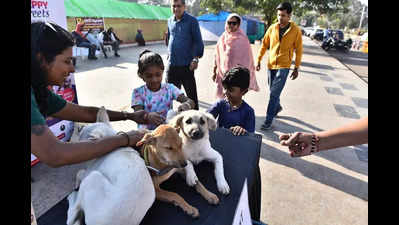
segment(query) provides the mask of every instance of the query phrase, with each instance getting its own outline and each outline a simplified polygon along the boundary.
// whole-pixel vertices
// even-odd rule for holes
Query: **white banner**
[[[64,0],[47,0],[41,1],[31,0],[31,22],[42,21],[50,22],[55,23],[67,30],[67,21],[65,9]],[[72,134],[73,130],[74,123],[70,121],[61,120],[53,118],[46,118],[47,124],[56,137],[63,141],[69,141]],[[53,86],[49,86],[48,88],[55,93],[61,96],[66,100],[70,102],[78,103],[77,101],[76,88],[73,73],[67,79],[63,87]],[[38,159],[31,153],[31,166],[38,162]]]

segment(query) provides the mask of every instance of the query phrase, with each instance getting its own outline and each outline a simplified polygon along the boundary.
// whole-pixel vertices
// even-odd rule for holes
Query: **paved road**
[[[351,70],[362,79],[366,82],[368,83],[368,54],[363,52],[359,51],[352,50],[347,53],[342,52],[334,49],[332,49],[328,51],[329,54],[337,59]],[[321,45],[321,42],[314,40],[318,45]]]
[[[344,148],[320,153],[302,158],[291,158],[287,149],[279,144],[278,135],[296,131],[311,132],[335,128],[368,115],[368,85],[344,65],[324,51],[309,39],[304,37],[304,53],[298,79],[288,80],[281,97],[281,102],[284,109],[274,122],[272,131],[264,132],[259,129],[264,120],[268,97],[265,56],[262,62],[262,69],[257,74],[258,83],[261,88],[259,92],[250,91],[243,99],[255,109],[256,123],[256,133],[263,135],[260,163],[262,186],[262,205],[261,220],[269,224],[299,224],[314,225],[325,224],[358,225],[368,224],[368,145]],[[145,47],[137,47],[127,48],[120,51],[121,58],[100,59],[96,61],[78,61],[76,72],[76,81],[79,103],[83,105],[103,106],[112,110],[129,110],[132,89],[144,83],[137,75],[137,59],[139,52],[148,48],[161,54],[166,60],[166,49],[164,45],[150,45]],[[40,163],[32,168],[31,173],[35,181],[31,186],[32,201],[38,217],[67,195],[72,189],[76,172],[85,166],[85,163],[53,169]],[[204,56],[201,60],[196,75],[201,110],[209,107],[215,100],[214,96],[215,86],[210,79],[212,72],[214,45],[210,44],[205,47]],[[126,131],[135,128],[136,124],[130,121],[112,122],[114,129]],[[255,58],[261,45],[255,43],[252,47]]]

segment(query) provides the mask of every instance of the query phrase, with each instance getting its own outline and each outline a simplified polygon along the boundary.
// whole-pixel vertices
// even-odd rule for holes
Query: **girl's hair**
[[[46,116],[47,107],[47,98],[49,94],[47,87],[49,85],[48,80],[48,73],[42,66],[43,62],[49,64],[53,62],[56,56],[62,53],[66,48],[74,46],[74,40],[72,35],[64,29],[56,24],[47,22],[35,22],[31,24],[31,83],[40,111],[43,116]],[[40,58],[38,55],[40,52]]]
[[[162,58],[158,53],[153,52],[149,50],[145,50],[139,55],[138,68],[138,75],[141,76],[142,76],[145,71],[150,67],[153,66],[157,66],[163,70],[164,70],[164,66]]]

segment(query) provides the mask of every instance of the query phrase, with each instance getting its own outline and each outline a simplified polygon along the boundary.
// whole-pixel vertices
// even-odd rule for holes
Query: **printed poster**
[[[43,21],[52,22],[57,24],[66,29],[67,29],[67,20],[65,11],[64,0],[47,0],[41,1],[31,0],[31,22],[39,21]],[[69,141],[72,135],[74,123],[70,121],[61,120],[50,117],[46,118],[46,122],[50,129],[54,134],[58,138],[63,141]],[[54,86],[49,86],[48,88],[55,93],[61,96],[66,100],[70,102],[77,103],[76,87],[73,73],[67,79],[65,83],[62,87]],[[38,162],[38,159],[31,153],[31,167]]]

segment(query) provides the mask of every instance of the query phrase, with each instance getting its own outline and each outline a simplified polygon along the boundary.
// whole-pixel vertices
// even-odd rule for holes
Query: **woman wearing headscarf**
[[[218,41],[216,46],[215,57],[215,63],[212,80],[217,83],[216,97],[220,99],[224,98],[222,82],[223,74],[235,66],[240,65],[246,67],[250,72],[250,81],[249,90],[259,91],[259,89],[256,78],[255,73],[255,69],[252,51],[248,38],[244,32],[240,27],[242,19],[238,14],[232,12],[227,19],[225,25],[225,32],[221,36]]]

